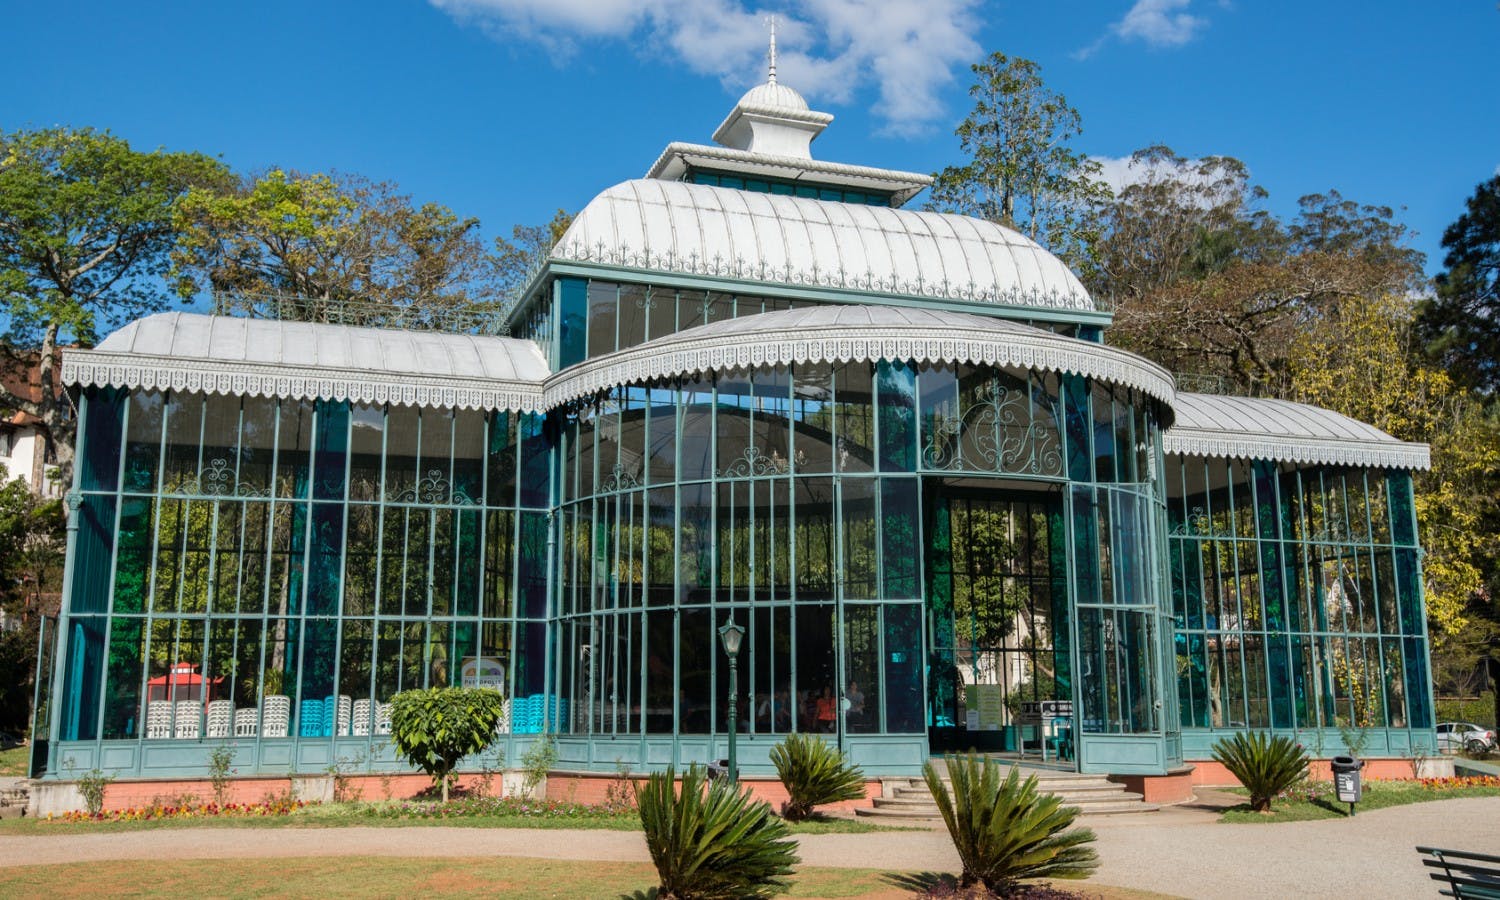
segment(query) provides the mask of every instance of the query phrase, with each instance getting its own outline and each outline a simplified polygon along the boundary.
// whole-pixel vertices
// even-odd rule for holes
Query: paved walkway
[[[1461,799],[1370,811],[1350,819],[1270,825],[1218,825],[1212,803],[1093,821],[1102,863],[1096,881],[1186,897],[1221,898],[1320,897],[1368,900],[1437,896],[1412,847],[1419,843],[1500,853],[1500,797]],[[634,832],[424,827],[404,828],[185,828],[172,831],[172,854],[179,858],[256,858],[302,856],[377,855],[436,857],[497,855],[557,859],[643,861],[649,859],[642,837]],[[801,855],[806,866],[843,866],[908,871],[957,871],[958,861],[944,831],[801,835]],[[157,857],[161,843],[136,832],[0,837],[0,866]]]

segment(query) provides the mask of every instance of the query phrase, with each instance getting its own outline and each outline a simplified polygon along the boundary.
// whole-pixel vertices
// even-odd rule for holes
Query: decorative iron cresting
[[[847,289],[881,294],[958,300],[985,303],[1070,310],[1095,310],[1095,305],[1086,294],[1069,291],[970,281],[959,283],[947,279],[927,280],[920,276],[910,280],[876,274],[872,269],[853,273],[840,266],[824,269],[815,264],[809,269],[794,268],[790,260],[778,265],[737,255],[732,259],[718,252],[710,256],[694,251],[682,254],[673,249],[655,253],[649,246],[637,249],[626,243],[611,245],[599,239],[591,243],[575,240],[554,249],[555,258],[647,270],[793,285]]]

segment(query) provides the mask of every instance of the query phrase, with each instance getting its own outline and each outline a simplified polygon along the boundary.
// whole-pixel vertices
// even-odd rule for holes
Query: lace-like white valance
[[[497,410],[542,411],[541,385],[499,380],[467,379],[463,380],[398,373],[379,373],[356,370],[314,369],[290,371],[286,368],[232,361],[198,360],[187,362],[168,358],[79,350],[65,351],[61,374],[64,383],[84,386],[137,388],[302,399],[344,400],[370,404],[386,403],[441,408]]]
[[[1117,349],[1064,336],[1022,324],[959,313],[863,306],[835,307],[828,306],[769,313],[694,328],[570,368],[548,380],[543,403],[551,407],[616,386],[703,372],[814,362],[836,363],[877,360],[968,363],[1072,373],[1138,389],[1170,405],[1175,393],[1170,374],[1146,360]]]
[[[1282,435],[1204,431],[1174,427],[1163,436],[1164,452],[1169,455],[1196,456],[1270,460],[1305,465],[1343,465],[1363,467],[1425,470],[1431,467],[1429,446],[1425,444],[1402,442],[1393,438],[1383,443],[1333,437],[1297,438]]]

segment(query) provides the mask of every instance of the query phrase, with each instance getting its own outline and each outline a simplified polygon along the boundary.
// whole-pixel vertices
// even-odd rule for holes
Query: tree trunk
[[[72,466],[74,458],[74,424],[64,417],[65,401],[60,401],[57,392],[57,375],[59,325],[56,321],[49,323],[44,333],[39,360],[39,417],[44,425],[46,446],[59,470],[61,484],[70,484]]]

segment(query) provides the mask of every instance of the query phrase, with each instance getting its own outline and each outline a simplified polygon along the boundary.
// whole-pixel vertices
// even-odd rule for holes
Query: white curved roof
[[[816,306],[753,315],[695,327],[565,369],[548,382],[545,401],[549,407],[611,387],[700,372],[808,362],[842,362],[884,359],[935,362],[964,362],[1073,373],[1133,387],[1170,404],[1176,392],[1169,373],[1143,358],[1105,345],[1079,340],[1013,321],[943,310],[841,304]]]
[[[1403,442],[1373,426],[1324,408],[1284,400],[1178,393],[1174,405],[1176,421],[1164,436],[1164,452],[1172,454],[1275,460],[1303,464],[1325,464],[1421,469],[1430,468],[1430,453],[1427,444]]]
[[[824,201],[642,178],[615,185],[594,198],[575,219],[553,251],[554,258],[656,270],[786,284],[824,286],[876,293],[999,303],[1067,310],[1093,311],[1095,307],[1081,283],[1060,260],[1023,235],[993,223],[962,216]]]
[[[534,342],[514,338],[385,329],[172,312],[148,316],[123,326],[91,350],[71,350],[64,353],[63,376],[65,383],[295,397],[417,404],[431,406],[535,410],[550,369]]]
[[[754,86],[742,96],[737,106],[754,106],[806,111],[810,110],[810,106],[802,95],[794,89],[773,81]]]

